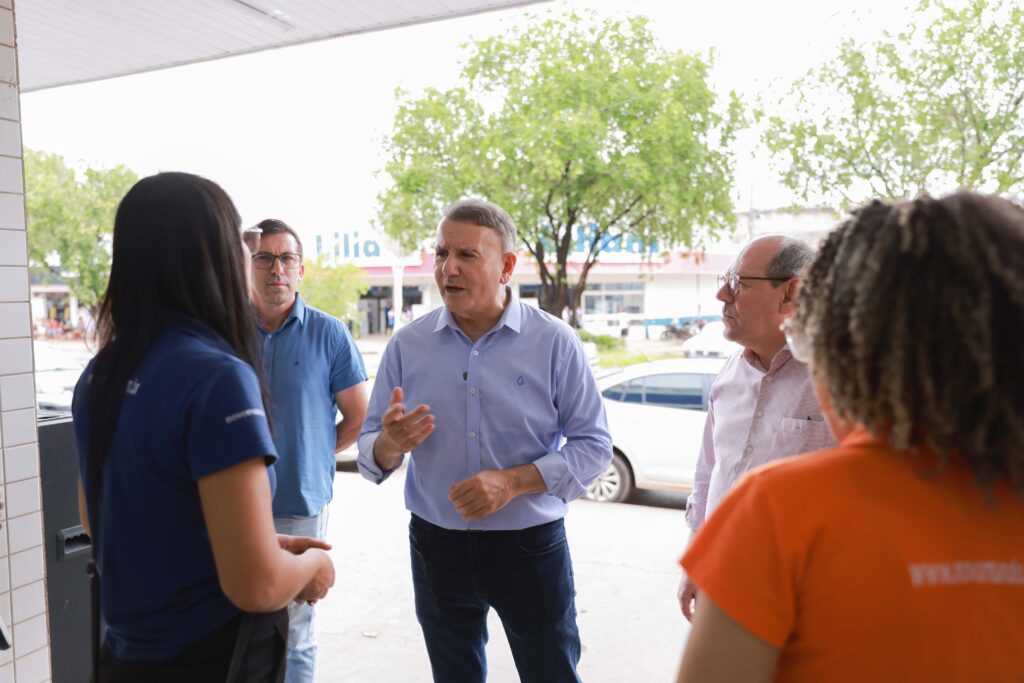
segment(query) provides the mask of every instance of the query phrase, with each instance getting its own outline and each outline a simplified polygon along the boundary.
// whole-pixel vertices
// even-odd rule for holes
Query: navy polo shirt
[[[336,462],[335,458],[337,406],[333,395],[367,379],[363,360],[346,327],[338,319],[304,303],[300,295],[296,295],[295,303],[289,315],[279,328],[272,332],[263,331],[264,377],[269,386],[274,442],[279,458],[275,466],[278,484],[273,507],[275,516],[309,517],[314,515],[332,499]]]
[[[240,613],[220,589],[196,480],[253,458],[266,457],[272,492],[276,481],[272,467],[276,454],[263,408],[259,383],[253,368],[238,358],[225,340],[208,327],[192,319],[175,314],[144,357],[128,385],[119,414],[115,436],[102,471],[103,491],[98,555],[103,587],[102,614],[108,627],[106,639],[114,655],[125,660],[158,660],[173,657],[194,641],[209,634]],[[94,367],[91,361],[76,386],[72,409],[80,472],[90,505],[94,487],[87,474],[86,455],[90,409],[89,385]]]

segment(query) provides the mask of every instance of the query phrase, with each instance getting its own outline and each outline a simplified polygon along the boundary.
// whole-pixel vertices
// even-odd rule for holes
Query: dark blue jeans
[[[413,514],[410,526],[411,559],[417,616],[423,631],[435,683],[482,683],[486,678],[487,612],[493,606],[504,627],[521,681],[538,683],[579,682],[576,670],[581,650],[574,600],[575,594],[571,561],[562,519],[517,531],[451,531],[434,525]]]

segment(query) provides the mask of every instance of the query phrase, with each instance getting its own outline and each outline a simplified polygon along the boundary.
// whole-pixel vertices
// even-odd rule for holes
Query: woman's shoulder
[[[221,381],[228,375],[256,379],[255,370],[231,350],[203,339],[169,330],[162,333],[145,359],[143,373],[160,382],[167,382],[189,391],[198,385],[204,385]]]

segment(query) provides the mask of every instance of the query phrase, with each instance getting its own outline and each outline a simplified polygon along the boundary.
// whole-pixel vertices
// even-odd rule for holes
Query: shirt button
[[[744,451],[744,452],[748,454],[752,452],[753,449],[752,446],[747,446]]]
[[[476,393],[476,389],[474,388],[470,388],[469,391],[470,395],[475,395]]]
[[[765,380],[767,382],[771,382],[773,378],[770,376],[768,377],[766,377]]]
[[[476,434],[475,432],[469,432],[468,436],[472,439],[473,438],[475,438]]]
[[[762,417],[763,415],[763,410],[758,410],[755,415],[757,416],[755,417]]]
[[[472,353],[473,356],[479,356],[479,351],[477,350],[473,350]]]

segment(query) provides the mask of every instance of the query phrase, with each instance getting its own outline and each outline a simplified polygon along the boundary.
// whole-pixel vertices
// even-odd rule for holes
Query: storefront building
[[[592,333],[613,335],[646,338],[658,338],[668,324],[680,325],[695,319],[720,320],[721,304],[717,299],[717,276],[726,270],[744,243],[753,237],[773,233],[796,235],[814,244],[834,226],[835,214],[827,209],[812,208],[795,211],[755,211],[738,213],[735,233],[702,250],[690,252],[679,249],[653,249],[643,254],[637,241],[610,242],[589,274],[581,304],[582,327]],[[429,250],[405,256],[388,237],[377,231],[362,229],[349,232],[337,231],[315,235],[315,256],[333,264],[352,263],[361,269],[371,290],[361,299],[359,329],[366,334],[385,333],[391,311],[397,327],[442,304],[434,282],[433,257]],[[513,282],[521,299],[537,301],[541,280],[533,258],[524,251],[520,253]],[[577,280],[585,252],[584,241],[578,239],[567,266],[572,284]]]

